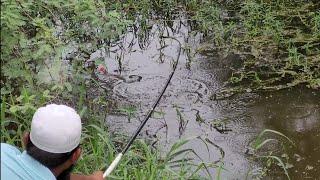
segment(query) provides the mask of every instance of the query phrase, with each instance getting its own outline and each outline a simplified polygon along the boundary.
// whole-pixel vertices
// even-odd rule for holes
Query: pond
[[[192,33],[186,22],[180,21],[174,21],[172,26],[162,26],[158,23],[154,23],[146,39],[139,38],[135,32],[129,32],[119,43],[108,51],[101,49],[93,54],[90,59],[103,58],[109,72],[126,77],[130,75],[137,75],[143,77],[140,81],[129,83],[119,81],[111,85],[112,92],[110,97],[116,102],[117,108],[107,116],[106,122],[111,132],[129,135],[133,133],[156,99],[169,75],[172,69],[172,64],[178,56],[179,44],[173,39],[164,39],[160,36],[171,36],[182,42],[182,51],[176,72],[169,86],[152,117],[148,122],[141,133],[142,137],[151,138],[156,146],[164,151],[181,138],[195,138],[188,144],[205,162],[211,162],[222,160],[226,169],[222,174],[223,179],[244,179],[248,176],[248,172],[258,170],[261,165],[259,161],[253,160],[248,153],[249,145],[259,133],[265,129],[271,129],[281,132],[295,142],[296,147],[283,149],[279,143],[271,145],[275,152],[281,152],[282,157],[288,157],[288,165],[294,165],[288,170],[292,179],[317,179],[320,175],[320,91],[300,88],[270,92],[255,93],[250,91],[220,100],[212,100],[212,96],[224,87],[224,83],[230,76],[230,68],[233,68],[242,61],[240,55],[232,54],[225,56],[213,53],[205,55],[197,53],[197,49],[201,47],[201,42],[205,41],[200,33]],[[271,175],[270,179],[282,179],[286,177],[279,166]],[[200,139],[194,137],[200,137],[207,140],[207,145]]]

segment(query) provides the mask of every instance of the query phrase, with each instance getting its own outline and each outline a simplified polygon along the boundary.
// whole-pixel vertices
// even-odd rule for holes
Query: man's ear
[[[30,139],[30,133],[29,132],[25,132],[23,135],[22,140],[22,145],[25,150],[26,148],[26,147]]]
[[[75,164],[80,157],[81,155],[81,149],[79,146],[74,152],[72,155],[70,159],[73,165],[74,164]]]

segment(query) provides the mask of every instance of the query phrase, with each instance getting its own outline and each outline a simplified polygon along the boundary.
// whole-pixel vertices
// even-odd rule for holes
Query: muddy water
[[[160,35],[174,36],[181,42],[183,47],[190,50],[192,54],[187,54],[184,50],[180,57],[177,70],[167,90],[159,104],[153,116],[148,122],[141,135],[153,139],[155,144],[165,151],[173,143],[182,138],[193,138],[187,146],[193,148],[202,158],[206,162],[212,162],[222,159],[224,166],[228,171],[224,171],[222,175],[223,179],[246,179],[250,170],[257,170],[261,165],[258,161],[253,161],[247,153],[249,144],[262,130],[267,128],[279,131],[291,138],[296,144],[296,148],[285,148],[289,158],[288,162],[294,166],[289,169],[292,179],[316,179],[320,177],[320,92],[303,89],[295,89],[263,94],[247,93],[235,96],[230,99],[216,101],[210,100],[210,96],[222,88],[224,82],[230,74],[229,69],[232,63],[241,61],[239,57],[235,55],[223,57],[217,55],[207,56],[193,54],[200,44],[200,34],[190,34],[188,27],[175,22],[172,28],[161,28],[155,24],[149,33],[148,41],[142,47],[138,38],[132,33],[128,33],[119,46],[115,46],[108,52],[101,50],[96,52],[92,57],[103,57],[110,73],[119,73],[121,68],[122,76],[137,75],[142,77],[141,81],[132,83],[126,83],[119,81],[111,85],[113,90],[112,96],[117,102],[120,109],[131,106],[135,107],[134,116],[129,122],[127,114],[116,111],[108,116],[106,121],[111,131],[128,135],[132,134],[157,97],[170,73],[172,68],[172,62],[177,59],[179,44],[171,39],[159,39]],[[280,170],[276,170],[269,179],[281,179],[285,178]],[[207,139],[215,145],[206,144],[196,137]],[[276,146],[274,151],[281,151],[280,146]],[[116,59],[121,57],[121,63]],[[210,173],[215,174],[214,169]]]

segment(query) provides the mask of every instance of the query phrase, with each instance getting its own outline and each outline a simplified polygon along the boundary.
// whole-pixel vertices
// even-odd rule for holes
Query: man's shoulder
[[[20,150],[16,147],[12,145],[5,143],[1,143],[1,154],[6,153],[11,153],[9,154],[13,153],[17,154],[21,154]]]
[[[1,179],[23,179],[30,180],[37,179],[50,180],[48,179],[54,180],[56,179],[50,170],[41,164],[26,153],[26,151],[22,152],[16,147],[12,145],[5,143],[1,143]]]

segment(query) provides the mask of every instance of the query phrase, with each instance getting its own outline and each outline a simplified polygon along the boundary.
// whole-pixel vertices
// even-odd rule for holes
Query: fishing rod
[[[120,161],[122,157],[129,149],[134,141],[141,131],[142,129],[153,113],[155,109],[166,90],[175,72],[179,61],[181,50],[182,45],[181,45],[180,41],[173,37],[163,36],[159,37],[161,38],[165,38],[169,39],[169,38],[174,40],[178,42],[179,44],[179,48],[177,58],[173,65],[173,68],[161,92],[149,111],[147,115],[142,122],[130,139],[121,153],[119,153],[110,165],[106,170],[103,175],[103,179],[104,178],[108,177],[118,164]]]

